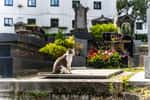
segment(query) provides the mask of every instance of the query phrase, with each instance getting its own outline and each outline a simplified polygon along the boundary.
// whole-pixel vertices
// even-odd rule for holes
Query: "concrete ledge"
[[[130,78],[129,83],[130,84],[134,86],[150,86],[150,79],[146,79],[145,76],[145,74],[143,70],[142,72],[140,72],[134,75],[134,76]]]
[[[122,73],[123,71],[119,69],[115,70],[111,69],[112,70],[108,69],[107,70],[105,69],[99,69],[101,70],[95,69],[97,70],[91,69],[87,69],[89,70],[72,70],[72,74],[52,74],[49,72],[44,72],[38,73],[39,76],[43,76],[43,78],[56,78],[71,79],[107,79],[113,76],[114,75],[116,75]]]

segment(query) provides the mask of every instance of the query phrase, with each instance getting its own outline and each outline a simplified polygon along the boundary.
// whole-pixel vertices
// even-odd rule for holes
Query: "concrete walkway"
[[[143,86],[150,85],[150,79],[145,79],[145,75],[144,71],[137,73],[133,76],[130,78],[129,83],[136,86]]]

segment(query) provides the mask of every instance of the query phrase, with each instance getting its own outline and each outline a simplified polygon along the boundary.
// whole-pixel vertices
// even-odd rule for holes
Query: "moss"
[[[131,72],[136,73],[142,71],[144,71],[144,68],[142,67],[135,68],[131,67],[127,67],[129,68],[124,68],[123,71],[126,72]]]

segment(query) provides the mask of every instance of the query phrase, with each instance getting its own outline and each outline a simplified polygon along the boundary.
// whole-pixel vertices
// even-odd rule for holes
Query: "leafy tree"
[[[131,15],[132,14],[134,18],[137,18],[139,15],[141,19],[145,21],[146,17],[146,13],[147,5],[148,1],[150,1],[150,0],[121,0],[117,0],[117,9],[119,14],[123,12],[124,11],[126,11],[126,14],[128,14],[129,10],[132,9]]]

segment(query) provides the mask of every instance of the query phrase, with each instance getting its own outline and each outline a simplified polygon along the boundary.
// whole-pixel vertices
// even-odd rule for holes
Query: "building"
[[[83,6],[90,8],[89,9],[87,15],[87,22],[88,30],[91,25],[91,20],[99,17],[102,15],[109,18],[113,18],[117,12],[116,9],[116,0],[2,0],[0,3],[0,33],[15,33],[14,26],[15,23],[19,22],[23,22],[29,24],[35,24],[38,26],[44,27],[46,28],[52,33],[56,32],[59,29],[57,28],[62,29],[66,32],[68,33],[73,29],[74,19],[74,7],[79,5],[80,2]]]
[[[136,35],[143,35],[148,33],[148,27],[147,23],[140,19],[135,21],[135,26],[134,24],[135,28],[134,26],[134,31]]]

